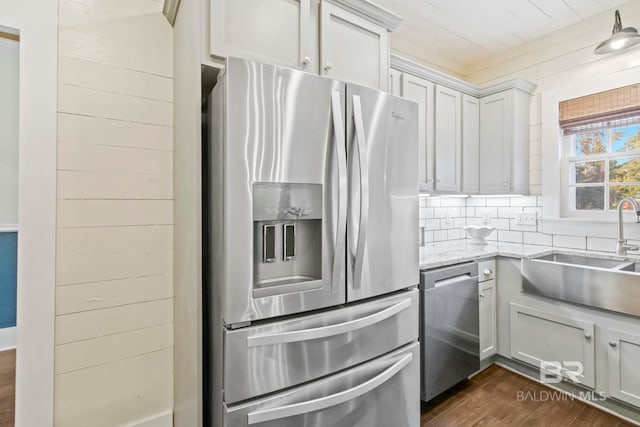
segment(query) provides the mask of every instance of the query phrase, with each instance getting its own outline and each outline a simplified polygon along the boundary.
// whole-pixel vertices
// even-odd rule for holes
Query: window
[[[605,122],[572,128],[565,128],[565,148],[568,176],[568,207],[570,211],[607,211],[616,209],[620,200],[626,197],[640,198],[640,116],[627,119]]]
[[[626,197],[640,199],[640,82],[629,85],[559,102],[559,120],[563,135],[562,166],[564,211],[567,216],[599,216],[608,215],[610,211],[616,210],[620,201]]]

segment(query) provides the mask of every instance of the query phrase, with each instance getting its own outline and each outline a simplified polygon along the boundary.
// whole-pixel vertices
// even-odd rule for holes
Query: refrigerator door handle
[[[369,190],[368,181],[369,173],[368,168],[366,139],[364,129],[363,117],[360,97],[357,95],[353,95],[353,107],[356,136],[356,143],[359,165],[360,201],[360,206],[358,230],[357,244],[355,254],[355,260],[353,276],[353,288],[357,289],[361,287],[364,257],[364,251],[366,243],[368,221],[369,199]]]
[[[411,362],[414,354],[410,353],[403,357],[381,373],[367,381],[354,387],[334,394],[311,400],[279,407],[261,410],[249,413],[247,421],[249,425],[281,419],[318,411],[347,402],[372,391],[386,382],[399,372]]]
[[[332,112],[335,140],[335,145],[337,154],[338,176],[338,209],[337,228],[334,252],[331,287],[332,293],[339,293],[341,289],[342,266],[345,259],[346,241],[347,193],[347,175],[346,154],[345,131],[341,106],[342,102],[340,92],[332,91]]]
[[[391,317],[410,307],[412,303],[411,299],[404,300],[373,314],[353,320],[332,325],[309,329],[272,334],[264,335],[256,335],[247,337],[247,347],[253,347],[284,344],[309,340],[326,338],[351,332],[373,325]]]

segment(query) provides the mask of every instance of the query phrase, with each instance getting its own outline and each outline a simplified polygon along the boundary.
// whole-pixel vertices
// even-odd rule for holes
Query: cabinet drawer
[[[576,370],[575,368],[566,362],[582,362],[583,372],[578,377],[580,383],[591,388],[595,388],[595,348],[594,323],[560,316],[512,303],[510,307],[511,325],[511,357],[538,367],[544,362],[562,363],[562,372],[565,377],[570,378],[567,372]]]
[[[420,419],[419,382],[419,343],[414,343],[399,350],[354,368],[309,384],[270,397],[233,406],[225,406],[224,427],[255,425],[263,427],[341,426],[374,427],[400,426],[417,427]]]
[[[251,398],[308,381],[377,357],[418,338],[419,297],[417,289],[386,298],[295,319],[224,332],[224,386],[225,402],[232,403]]]

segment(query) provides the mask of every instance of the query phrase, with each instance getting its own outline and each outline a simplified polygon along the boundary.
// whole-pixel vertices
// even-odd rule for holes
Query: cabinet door
[[[388,86],[389,60],[389,54],[388,33],[386,29],[351,13],[348,11],[323,1],[321,5],[320,38],[320,49],[321,75],[361,85],[386,91]]]
[[[435,92],[435,192],[461,192],[461,166],[462,162],[461,143],[461,93],[448,88],[436,85]]]
[[[570,378],[569,373],[577,372],[575,366],[569,363],[578,362],[582,364],[583,372],[578,377],[581,384],[595,389],[595,352],[594,323],[553,314],[512,303],[510,307],[511,327],[511,347],[510,351],[511,357],[538,367],[544,362],[556,363],[561,364],[563,376]]]
[[[480,150],[479,154],[480,162],[480,192],[484,194],[498,194],[511,192],[511,168],[513,129],[513,91],[505,91],[482,98],[480,104]]]
[[[421,191],[433,191],[434,137],[434,91],[435,85],[431,82],[405,73],[402,77],[402,96],[417,103],[419,111],[418,121],[419,135],[419,153],[418,157],[419,165],[419,182]]]
[[[311,0],[211,0],[210,27],[210,52],[212,56],[223,57],[234,56],[316,72],[318,67],[312,41],[314,31],[318,30],[313,23],[310,7]]]
[[[640,408],[640,335],[633,334],[613,329],[608,329],[608,341],[609,349],[608,353],[609,373],[609,395]]]
[[[469,194],[476,194],[480,191],[479,178],[479,166],[480,162],[479,155],[480,151],[479,140],[479,132],[480,108],[479,99],[465,94],[462,97],[462,192]]]
[[[497,315],[496,298],[496,284],[495,280],[489,280],[479,284],[479,322],[480,358],[483,359],[497,353],[497,324],[496,319]]]

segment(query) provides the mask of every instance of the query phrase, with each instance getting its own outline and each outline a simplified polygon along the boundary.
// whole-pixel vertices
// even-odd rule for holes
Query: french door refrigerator
[[[419,414],[418,282],[418,130],[416,104],[379,91],[298,71],[230,57],[209,98],[209,140],[206,146],[205,183],[205,275],[207,400],[205,404],[212,425],[231,426],[386,426],[391,425],[418,426]]]

